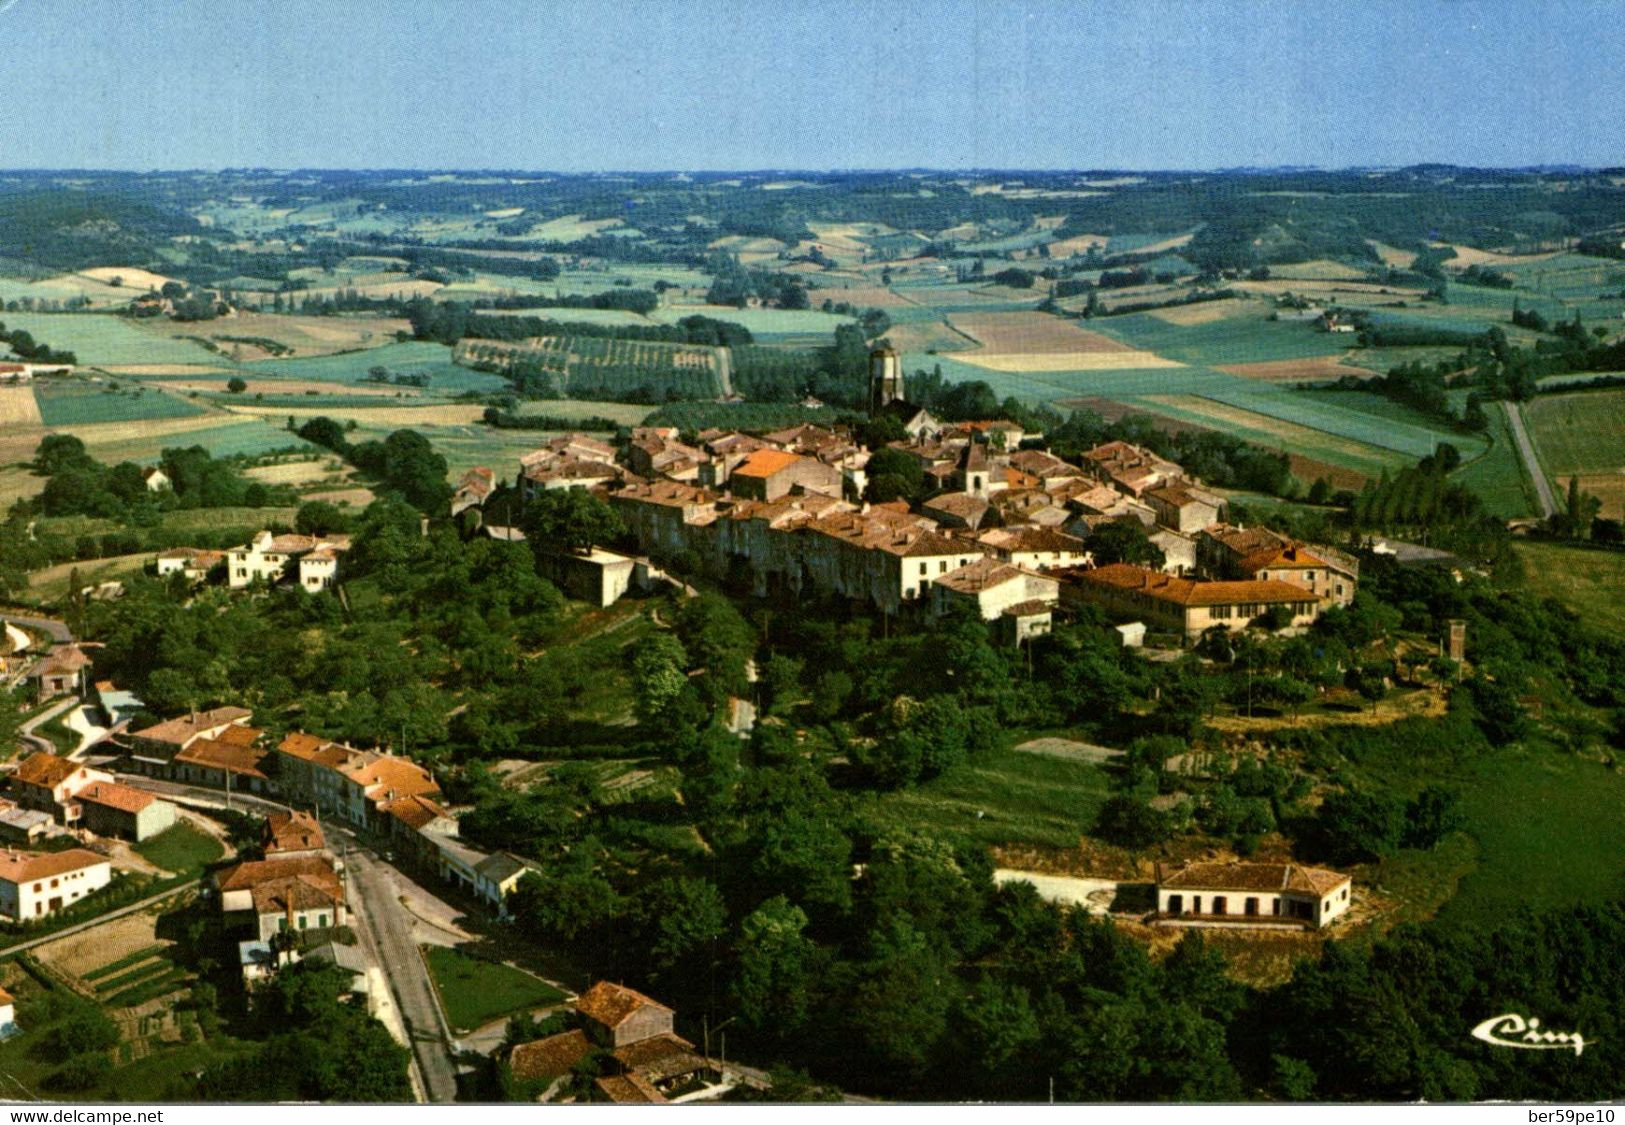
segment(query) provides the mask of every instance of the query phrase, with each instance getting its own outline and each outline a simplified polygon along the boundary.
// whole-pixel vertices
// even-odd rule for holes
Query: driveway
[[[1002,884],[1025,881],[1033,884],[1043,898],[1055,902],[1082,905],[1092,913],[1106,915],[1117,894],[1118,882],[1114,880],[1060,876],[1010,869],[999,868],[994,871],[995,882]]]

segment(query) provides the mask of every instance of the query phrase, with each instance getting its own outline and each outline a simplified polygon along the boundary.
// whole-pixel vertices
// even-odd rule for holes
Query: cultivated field
[[[1291,448],[1336,464],[1343,464],[1375,476],[1384,467],[1393,467],[1403,463],[1403,457],[1392,451],[1196,395],[1148,395],[1143,400],[1173,414],[1247,437],[1269,448]]]
[[[227,413],[275,418],[306,418],[326,415],[339,420],[353,419],[360,423],[380,424],[395,427],[411,427],[421,425],[465,425],[479,421],[484,411],[483,405],[442,403],[419,406],[391,406],[337,407],[262,405],[232,402],[223,405]]]
[[[0,426],[37,426],[43,423],[33,388],[28,384],[0,385]]]
[[[1537,396],[1522,410],[1543,467],[1564,488],[1570,475],[1582,476],[1582,485],[1612,503],[1605,514],[1618,516],[1620,499],[1625,498],[1625,388]]]
[[[1302,382],[1332,382],[1350,375],[1360,378],[1374,377],[1375,371],[1349,365],[1339,356],[1324,355],[1295,359],[1218,366],[1217,370],[1245,378],[1273,382],[1295,383]]]
[[[41,419],[46,426],[74,428],[97,424],[194,417],[204,412],[201,407],[176,396],[138,385],[131,390],[128,383],[116,390],[105,384],[51,379],[37,381],[35,387]]]
[[[1119,352],[1123,349],[1121,343],[1109,337],[1077,327],[1075,323],[1047,313],[1033,312],[1004,312],[1000,313],[955,313],[947,318],[952,327],[978,341],[988,353],[1066,354]]]
[[[1181,326],[1191,326],[1214,323],[1253,311],[1256,306],[1242,299],[1229,298],[1158,309],[1148,310],[1147,315],[1166,323]]]

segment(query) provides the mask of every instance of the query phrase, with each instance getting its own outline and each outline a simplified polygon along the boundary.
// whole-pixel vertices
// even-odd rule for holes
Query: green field
[[[423,946],[422,951],[448,1022],[456,1034],[468,1033],[502,1017],[555,1004],[566,999],[566,994],[540,978],[511,966],[477,959],[453,949],[437,946]]]
[[[245,377],[262,378],[276,376],[354,384],[369,384],[368,371],[381,365],[393,374],[427,374],[431,378],[427,393],[455,394],[465,390],[498,391],[506,388],[507,382],[499,376],[475,371],[452,363],[450,349],[443,345],[424,341],[406,341],[358,351],[321,356],[256,361],[240,365]]]
[[[253,456],[286,448],[310,449],[316,448],[283,427],[281,419],[221,415],[221,425],[172,433],[142,434],[138,423],[128,423],[116,434],[82,433],[92,457],[109,464],[130,460],[143,463],[156,461],[164,448],[201,446],[216,458],[237,455]]]
[[[1490,424],[1488,434],[1493,443],[1487,451],[1451,474],[1452,480],[1478,494],[1491,514],[1504,518],[1519,518],[1535,513],[1536,507],[1529,481],[1508,426],[1503,403],[1491,403],[1485,405]]]
[[[44,423],[48,426],[72,427],[107,422],[121,422],[193,416],[203,412],[201,407],[184,399],[157,389],[124,382],[117,391],[103,384],[42,378],[35,383],[35,396]]]
[[[8,312],[0,316],[8,329],[28,331],[36,340],[56,349],[73,351],[81,365],[188,364],[207,364],[218,358],[194,343],[147,331],[134,320],[109,314],[49,313]]]
[[[836,327],[851,319],[815,310],[753,309],[738,309],[730,306],[682,305],[659,308],[651,314],[651,319],[662,323],[673,324],[690,315],[702,315],[743,325],[757,338],[796,337],[832,337]],[[561,314],[559,319],[569,319]]]
[[[1340,354],[1350,349],[1350,339],[1318,331],[1308,322],[1270,321],[1261,310],[1260,315],[1231,317],[1205,324],[1184,326],[1171,324],[1145,313],[1091,319],[1089,329],[1182,362],[1210,366],[1271,361]]]
[[[155,837],[134,846],[133,850],[158,867],[178,875],[198,874],[208,864],[220,858],[225,850],[216,838],[187,823],[178,821],[175,825]]]
[[[1108,776],[1097,766],[1003,749],[921,785],[878,798],[877,813],[888,823],[967,836],[985,844],[1025,844],[1075,848],[1108,795]]]
[[[1618,635],[1625,632],[1625,598],[1620,597],[1625,588],[1625,554],[1569,547],[1556,543],[1523,540],[1515,542],[1515,549],[1523,561],[1530,589],[1542,596],[1556,598],[1579,613],[1594,625]]]
[[[1479,844],[1478,866],[1462,880],[1457,893],[1443,908],[1441,918],[1489,924],[1521,909],[1553,909],[1580,903],[1594,904],[1617,899],[1621,892],[1625,858],[1625,776],[1593,762],[1540,749],[1507,748],[1476,762],[1464,790],[1463,802],[1468,830]]]
[[[1625,388],[1538,396],[1523,407],[1524,418],[1544,467],[1552,474],[1619,471],[1625,464]]]

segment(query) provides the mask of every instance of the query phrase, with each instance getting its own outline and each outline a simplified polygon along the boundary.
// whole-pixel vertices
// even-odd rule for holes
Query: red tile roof
[[[237,707],[220,707],[212,710],[198,713],[195,718],[190,715],[182,716],[164,721],[139,731],[132,732],[131,737],[152,741],[169,743],[180,747],[206,730],[252,718],[252,711]]]
[[[0,881],[21,883],[85,869],[110,862],[107,857],[86,849],[76,848],[54,853],[38,853],[18,852],[10,850],[0,851]]]
[[[1349,881],[1350,877],[1334,870],[1290,863],[1200,862],[1191,864],[1162,880],[1161,887],[1186,890],[1289,891],[1320,895],[1335,889]]]
[[[277,811],[268,815],[263,831],[264,849],[267,855],[284,851],[300,851],[322,849],[326,843],[319,823],[312,815],[301,811],[285,812]]]
[[[1140,593],[1156,599],[1184,606],[1202,606],[1247,603],[1295,603],[1315,600],[1313,595],[1302,587],[1279,581],[1202,581],[1169,575],[1133,565],[1118,563],[1091,569],[1070,572],[1078,579],[1086,583]]]
[[[36,752],[23,761],[18,767],[13,777],[19,783],[53,789],[83,767],[83,763],[78,763],[48,752]]]
[[[599,981],[577,999],[575,1007],[585,1016],[606,1027],[614,1028],[619,1026],[636,1013],[646,1007],[653,1007],[670,1014],[673,1010],[646,995],[621,985],[606,981]]]
[[[510,1051],[509,1062],[510,1070],[516,1079],[527,1081],[557,1078],[568,1074],[595,1049],[592,1043],[580,1029],[574,1029],[548,1037],[516,1045]]]
[[[152,793],[114,782],[95,782],[75,794],[75,799],[81,802],[96,804],[122,812],[136,815],[159,799]]]
[[[753,452],[734,468],[733,475],[756,478],[766,478],[791,467],[804,459],[800,455],[785,451],[770,449],[761,449]]]

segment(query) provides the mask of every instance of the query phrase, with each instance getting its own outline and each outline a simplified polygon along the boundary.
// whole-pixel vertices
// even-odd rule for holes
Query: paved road
[[[1517,403],[1507,402],[1504,406],[1519,454],[1534,484],[1543,518],[1549,518],[1558,512],[1558,505],[1549,481],[1539,463]]]
[[[36,727],[69,710],[80,705],[82,701],[77,696],[69,696],[18,727],[18,737],[32,744],[36,749],[48,753],[56,753],[57,746],[47,738],[32,733]]]
[[[51,619],[7,613],[0,613],[0,620],[7,621],[24,628],[30,628],[47,633],[55,643],[70,643],[73,639],[72,633],[63,622]]]
[[[452,1103],[457,1090],[450,1041],[428,973],[413,934],[413,919],[400,902],[392,877],[393,869],[364,850],[350,850],[346,862],[352,906],[362,924],[359,928],[383,972],[406,1026],[416,1067],[429,1103]]]

